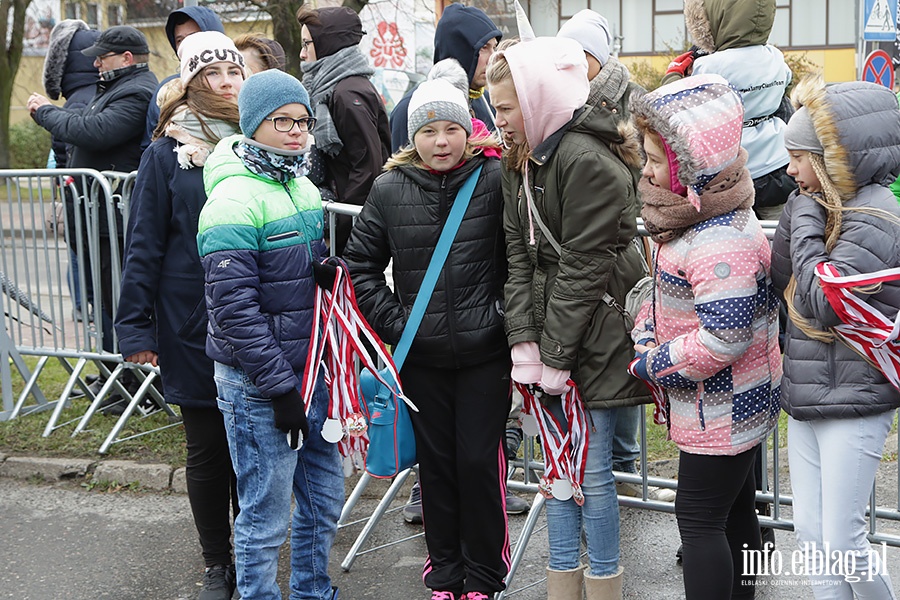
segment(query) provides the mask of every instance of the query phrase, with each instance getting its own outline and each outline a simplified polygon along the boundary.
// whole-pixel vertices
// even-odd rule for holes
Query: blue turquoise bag
[[[416,464],[415,438],[407,403],[400,398],[397,384],[389,368],[382,368],[376,374],[364,368],[359,376],[359,392],[364,401],[362,408],[366,413],[369,442],[365,467],[369,475],[378,478],[391,478]],[[480,165],[468,178],[458,193],[442,231],[400,340],[393,352],[393,361],[399,374],[418,329],[451,246],[470,201],[482,169]]]

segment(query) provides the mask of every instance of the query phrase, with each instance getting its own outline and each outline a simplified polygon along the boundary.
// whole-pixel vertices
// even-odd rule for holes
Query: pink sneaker
[[[447,591],[443,591],[433,590],[431,600],[464,600],[465,594],[458,599],[452,592]]]
[[[464,594],[462,599],[469,600],[490,600],[490,597],[486,594],[481,592],[471,591],[466,594]]]

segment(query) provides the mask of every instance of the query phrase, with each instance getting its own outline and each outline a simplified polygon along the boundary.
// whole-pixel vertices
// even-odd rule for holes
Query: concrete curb
[[[166,464],[149,464],[132,461],[116,460],[94,461],[90,459],[27,457],[10,456],[0,453],[0,476],[23,480],[36,478],[46,481],[69,481],[114,482],[121,485],[135,485],[146,490],[186,493],[183,468],[177,470]]]

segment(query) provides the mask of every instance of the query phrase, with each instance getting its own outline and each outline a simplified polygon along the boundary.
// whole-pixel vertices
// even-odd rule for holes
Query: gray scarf
[[[625,93],[630,77],[627,67],[615,58],[611,56],[606,64],[590,83],[590,89],[587,104],[594,106],[602,99],[606,99],[618,104]]]
[[[334,89],[338,82],[350,76],[371,77],[374,73],[358,46],[351,46],[340,50],[334,54],[309,63],[304,63],[302,67],[304,84],[310,92],[316,121],[315,131],[316,147],[330,157],[338,156],[343,147],[343,143],[337,132],[329,107]]]

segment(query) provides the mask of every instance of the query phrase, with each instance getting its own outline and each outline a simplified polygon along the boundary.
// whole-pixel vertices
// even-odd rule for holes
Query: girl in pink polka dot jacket
[[[753,211],[754,187],[746,166],[747,152],[740,147],[743,112],[740,96],[719,75],[700,75],[668,84],[632,102],[632,114],[642,138],[647,161],[639,185],[644,223],[655,242],[653,293],[640,310],[632,335],[637,355],[630,371],[663,389],[667,402],[667,423],[671,437],[681,450],[676,515],[682,540],[686,598],[754,598],[753,577],[742,576],[741,549],[760,549],[760,533],[754,505],[755,488],[754,461],[760,445],[777,421],[782,370],[778,336],[777,297],[770,278],[770,246]]]

